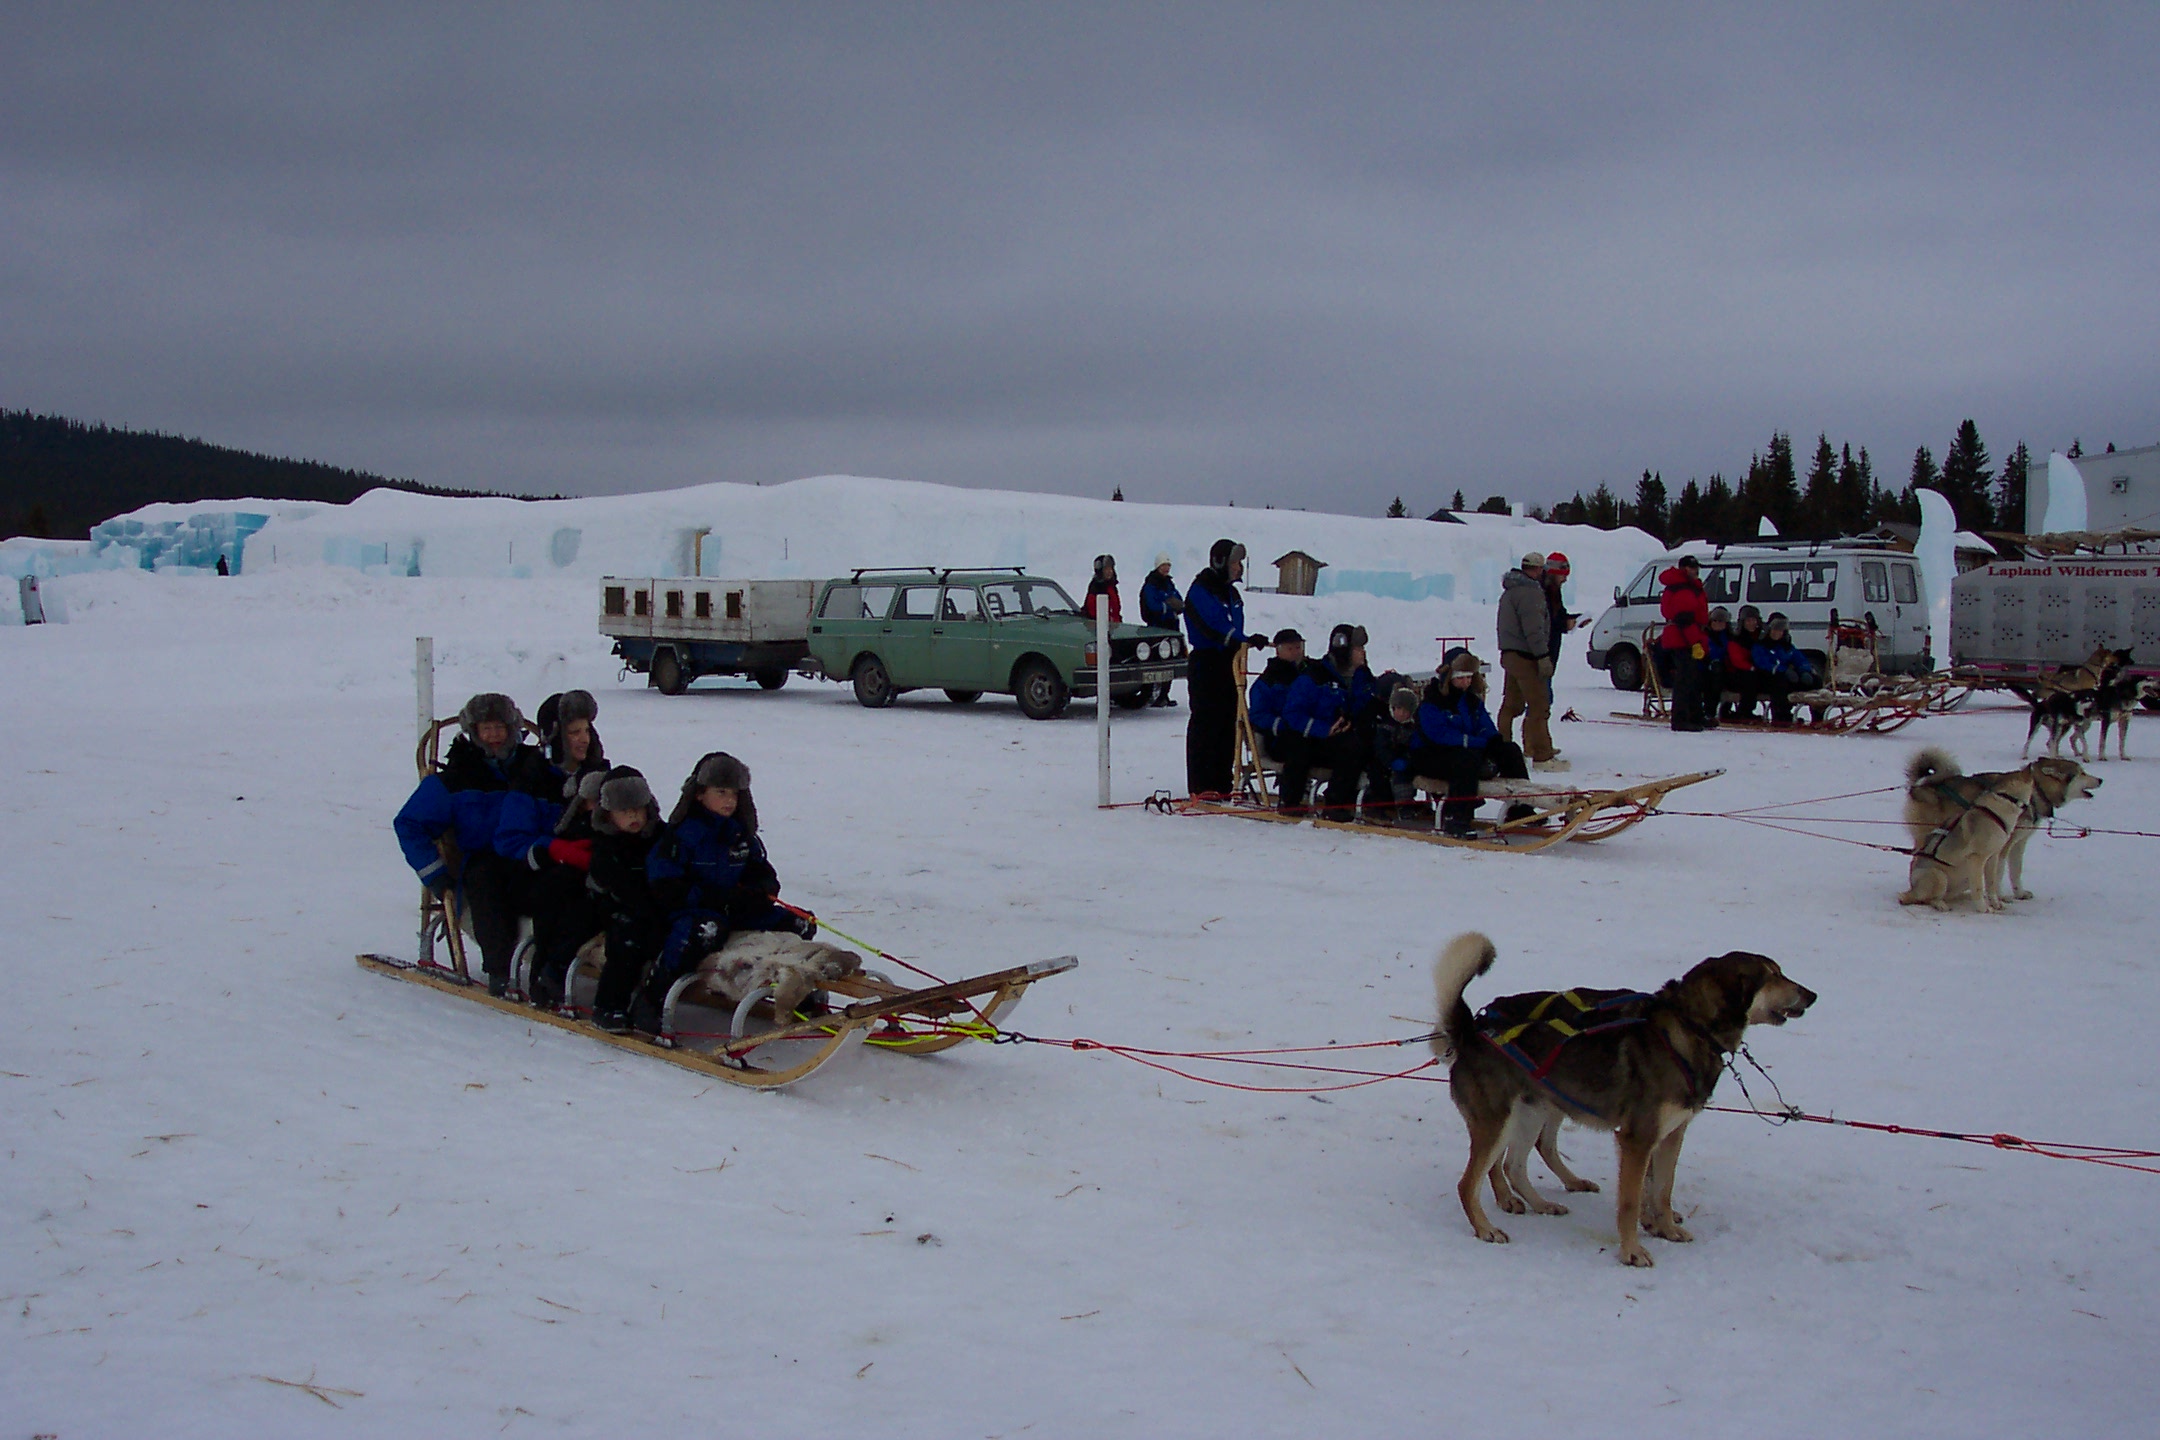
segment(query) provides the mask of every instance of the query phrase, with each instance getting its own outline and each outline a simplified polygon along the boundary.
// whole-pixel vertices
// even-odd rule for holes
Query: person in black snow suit
[[[1246,547],[1225,537],[1211,547],[1209,565],[1197,575],[1186,593],[1184,617],[1188,641],[1188,699],[1191,705],[1186,746],[1189,794],[1225,795],[1231,790],[1236,748],[1236,684],[1232,655],[1242,647],[1264,647],[1268,642],[1244,632],[1244,609],[1237,583],[1243,576]]]
[[[392,822],[402,850],[423,885],[465,912],[481,949],[490,995],[506,994],[510,964],[517,941],[517,920],[529,907],[527,872],[495,851],[494,840],[513,775],[542,760],[536,748],[522,744],[523,720],[514,702],[506,695],[489,692],[472,695],[459,712],[459,732],[437,771],[424,778]]]
[[[1303,808],[1309,773],[1322,767],[1330,771],[1324,795],[1324,818],[1346,821],[1356,819],[1358,797],[1367,765],[1372,711],[1378,684],[1366,665],[1364,627],[1339,623],[1331,632],[1326,656],[1307,664],[1293,683],[1285,703],[1279,737],[1286,748],[1280,788],[1282,810],[1293,813]]]
[[[1186,608],[1171,573],[1172,557],[1165,552],[1155,556],[1154,566],[1142,583],[1138,596],[1143,624],[1149,627],[1176,631],[1179,627],[1179,617]],[[1171,696],[1172,681],[1163,681],[1157,687],[1151,704],[1158,708],[1175,707],[1176,702]]]
[[[604,750],[596,730],[597,702],[589,692],[571,689],[544,700],[537,715],[546,750],[527,752],[514,765],[493,844],[498,853],[526,868],[525,896],[535,926],[529,1000],[543,1009],[559,1004],[561,981],[575,952],[600,928],[585,883],[592,839],[591,798],[580,794],[581,780],[607,772]]]
[[[1407,681],[1391,686],[1383,712],[1371,727],[1371,767],[1367,791],[1367,811],[1373,818],[1409,829],[1430,829],[1432,818],[1430,809],[1418,801],[1411,759],[1421,740],[1416,716],[1422,698],[1418,689]]]
[[[663,837],[647,857],[647,878],[655,904],[666,916],[666,930],[652,973],[639,994],[632,1019],[634,1028],[654,1033],[660,1027],[662,1003],[675,978],[693,969],[737,931],[786,930],[810,938],[816,925],[775,902],[781,886],[758,833],[758,819],[747,767],[730,754],[715,752],[703,757],[685,782]]]
[[[583,780],[580,787],[593,786],[591,859],[585,883],[606,940],[606,957],[593,1002],[594,1024],[614,1034],[629,1031],[631,997],[655,955],[663,920],[647,879],[647,861],[665,829],[657,803],[642,773],[626,765]]]

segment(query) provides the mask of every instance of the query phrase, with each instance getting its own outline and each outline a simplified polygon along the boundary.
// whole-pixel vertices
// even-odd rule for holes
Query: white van
[[[1768,540],[1721,546],[1702,544],[1680,548],[1642,567],[1625,586],[1615,588],[1613,605],[1599,617],[1588,638],[1590,666],[1608,671],[1616,689],[1640,690],[1645,645],[1654,646],[1662,628],[1660,575],[1686,553],[1697,556],[1710,604],[1732,610],[1736,629],[1740,605],[1754,604],[1766,618],[1774,611],[1786,614],[1795,644],[1826,669],[1827,634],[1833,613],[1845,622],[1875,618],[1880,666],[1889,673],[1925,674],[1934,667],[1922,576],[1914,555],[1865,540],[1803,541]]]

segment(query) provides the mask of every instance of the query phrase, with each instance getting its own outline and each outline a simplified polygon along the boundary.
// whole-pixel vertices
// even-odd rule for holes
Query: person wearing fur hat
[[[1734,704],[1722,708],[1720,719],[1753,721],[1756,703],[1766,692],[1753,664],[1752,647],[1763,639],[1762,617],[1758,607],[1746,603],[1737,612],[1738,621],[1726,645],[1724,686],[1727,691],[1735,696]]]
[[[596,787],[608,768],[594,722],[598,704],[588,691],[572,690],[547,697],[536,714],[546,751],[530,748],[510,774],[511,790],[505,797],[493,845],[498,854],[526,868],[525,909],[533,917],[535,950],[530,999],[535,1005],[552,1009],[560,1000],[560,982],[576,952],[599,927],[584,883],[593,835],[591,797],[581,793],[581,783],[590,779]]]
[[[673,979],[722,946],[736,930],[789,930],[809,937],[816,927],[775,903],[781,886],[758,832],[758,820],[748,768],[732,755],[717,751],[702,758],[685,783],[662,838],[647,857],[647,880],[658,908],[666,913],[665,935],[653,971],[637,1001],[636,1029],[651,1030],[657,1025],[662,1001]]]
[[[506,695],[489,692],[472,695],[458,713],[459,732],[438,769],[423,779],[392,822],[402,850],[423,885],[465,908],[480,946],[491,995],[503,995],[517,938],[517,919],[529,905],[523,873],[495,851],[494,842],[512,777],[538,759],[538,750],[523,743],[523,719],[515,703]]]
[[[1189,645],[1187,686],[1190,705],[1187,739],[1188,791],[1195,795],[1228,793],[1231,788],[1236,746],[1236,682],[1232,655],[1243,647],[1265,647],[1266,640],[1244,633],[1245,613],[1237,582],[1243,578],[1246,548],[1225,537],[1211,547],[1209,565],[1195,577],[1185,596],[1184,618]]]
[[[1091,621],[1096,619],[1099,604],[1107,603],[1111,625],[1122,623],[1122,613],[1115,559],[1112,555],[1104,554],[1094,558],[1092,575],[1082,606],[1082,613]]]
[[[1179,628],[1179,617],[1186,606],[1172,575],[1172,557],[1167,553],[1157,553],[1153,567],[1142,583],[1138,595],[1143,625],[1175,631]],[[1151,704],[1157,708],[1175,707],[1176,702],[1171,697],[1171,681],[1159,683]]]
[[[1784,728],[1794,723],[1790,697],[1796,691],[1812,689],[1820,680],[1810,658],[1798,649],[1790,636],[1788,618],[1782,612],[1773,612],[1768,617],[1763,636],[1751,649],[1751,657],[1763,692],[1771,701],[1773,726]]]
[[[1422,738],[1416,719],[1422,699],[1417,688],[1406,682],[1393,685],[1379,718],[1373,724],[1371,742],[1371,777],[1368,781],[1367,798],[1369,818],[1385,820],[1405,828],[1430,828],[1432,815],[1418,800],[1411,758]],[[1375,810],[1376,802],[1391,802],[1386,810]]]
[[[1490,777],[1527,778],[1528,770],[1522,750],[1502,736],[1485,706],[1484,664],[1468,650],[1457,650],[1427,686],[1416,714],[1419,740],[1409,759],[1413,776],[1445,779],[1448,789],[1441,811],[1442,833],[1459,839],[1473,836],[1480,780]]]
[[[1319,767],[1330,770],[1323,799],[1326,819],[1354,820],[1368,753],[1371,710],[1378,687],[1366,663],[1366,632],[1362,626],[1341,623],[1332,629],[1326,655],[1302,667],[1285,700],[1277,738],[1284,748],[1280,806],[1287,812],[1303,808],[1310,771]]]
[[[666,829],[657,802],[641,771],[622,765],[581,782],[593,788],[591,817],[593,835],[586,884],[601,929],[606,935],[606,956],[593,1001],[593,1022],[614,1034],[631,1029],[629,1012],[634,991],[651,962],[665,917],[654,899],[647,875],[648,858]]]
[[[1705,624],[1704,657],[1699,666],[1702,721],[1705,729],[1716,729],[1721,721],[1722,698],[1728,687],[1728,660],[1734,633],[1731,627],[1731,613],[1724,605],[1710,608]]]

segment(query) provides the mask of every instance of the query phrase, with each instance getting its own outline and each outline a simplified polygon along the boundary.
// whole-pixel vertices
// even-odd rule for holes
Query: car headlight
[[[1136,655],[1139,660],[1145,661],[1154,658],[1155,650],[1151,642],[1141,641],[1137,648]]]

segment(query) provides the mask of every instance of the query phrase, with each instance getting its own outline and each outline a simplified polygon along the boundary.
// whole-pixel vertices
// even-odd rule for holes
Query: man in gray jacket
[[[1515,718],[1523,716],[1523,750],[1534,768],[1549,772],[1569,768],[1553,745],[1549,730],[1551,700],[1546,683],[1553,673],[1550,614],[1542,582],[1546,558],[1539,552],[1524,554],[1519,568],[1505,575],[1498,610],[1498,645],[1504,677],[1503,699],[1496,721],[1502,739],[1512,742]]]

